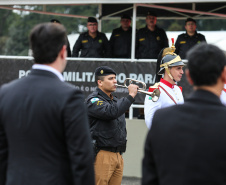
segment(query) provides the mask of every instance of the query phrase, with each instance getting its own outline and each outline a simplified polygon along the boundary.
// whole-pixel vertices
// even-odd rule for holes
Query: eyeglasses
[[[97,26],[97,24],[88,24],[88,26]]]

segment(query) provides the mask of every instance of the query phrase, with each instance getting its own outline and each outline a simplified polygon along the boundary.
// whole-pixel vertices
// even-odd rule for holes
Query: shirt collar
[[[197,36],[197,31],[194,32],[196,33],[192,36],[189,36],[186,30],[186,36],[189,37],[193,37]]]
[[[99,88],[97,86],[97,89],[98,93],[106,99],[108,100],[112,100],[115,99],[115,95],[114,97],[111,93],[110,96],[110,97]]]
[[[167,81],[162,78],[161,78],[160,82],[164,84],[172,89],[173,89],[175,85],[174,85]]]
[[[34,64],[32,67],[32,69],[36,69],[49,71],[53,73],[62,81],[64,81],[64,78],[62,74],[58,71],[52,67],[42,64]]]

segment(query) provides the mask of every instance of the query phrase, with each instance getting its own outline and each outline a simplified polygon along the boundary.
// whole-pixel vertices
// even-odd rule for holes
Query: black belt
[[[126,150],[126,146],[120,146],[118,147],[98,147],[99,150],[103,150],[112,152],[116,153],[119,152],[121,154],[125,152]]]

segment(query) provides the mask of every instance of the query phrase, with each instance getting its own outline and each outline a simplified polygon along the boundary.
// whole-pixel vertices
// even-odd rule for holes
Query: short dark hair
[[[226,66],[226,57],[222,50],[220,49],[216,46],[209,44],[204,43],[200,43],[195,46],[187,52],[186,58],[188,59],[188,63],[187,66],[189,70],[190,76],[193,81],[195,86],[199,86],[206,85],[208,86],[215,85],[223,70],[224,66]]]
[[[30,34],[30,46],[32,50],[35,63],[44,64],[48,64],[54,62],[63,46],[63,45],[67,45],[67,41],[66,30],[63,25],[59,24],[47,23],[43,23],[35,26],[32,30]]]
[[[98,84],[98,80],[99,80],[103,81],[105,76],[99,76],[95,75],[95,81],[97,86]]]

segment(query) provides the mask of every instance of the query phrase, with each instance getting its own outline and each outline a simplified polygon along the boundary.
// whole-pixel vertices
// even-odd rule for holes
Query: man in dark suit
[[[223,52],[215,46],[204,43],[201,43],[190,50],[187,55],[188,61],[188,68],[186,72],[187,78],[190,84],[194,86],[194,91],[184,104],[171,107],[159,110],[154,115],[152,128],[148,134],[145,145],[145,155],[143,161],[143,172],[142,185],[226,185],[226,179],[226,107],[222,105],[219,98],[226,79],[226,58]]]
[[[67,40],[65,28],[61,24],[44,23],[33,28],[30,37],[31,48],[33,52],[35,63],[31,72],[28,76],[2,86],[0,90],[0,185],[94,185],[94,180],[93,157],[87,115],[84,105],[84,98],[81,92],[71,85],[63,82],[63,77],[61,73],[64,69],[66,65],[67,49]]]

